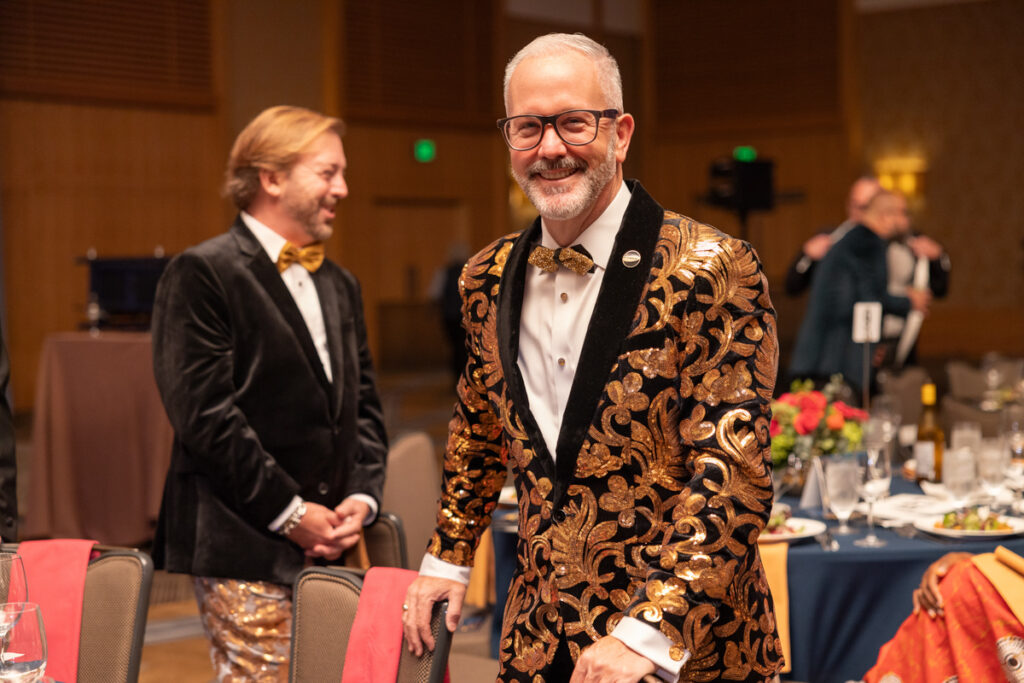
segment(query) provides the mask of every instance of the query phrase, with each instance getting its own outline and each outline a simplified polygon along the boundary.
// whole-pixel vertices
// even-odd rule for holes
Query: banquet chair
[[[398,516],[388,511],[381,511],[375,521],[368,527],[364,528],[364,537],[371,566],[378,566],[402,568],[408,568],[408,561],[406,541],[403,522]]]
[[[388,474],[382,495],[381,508],[397,515],[402,521],[405,533],[406,557],[417,563],[424,553],[436,525],[437,505],[441,484],[440,468],[433,440],[424,432],[415,432],[404,435],[395,441],[388,453]]]
[[[78,663],[78,683],[133,683],[138,680],[150,592],[154,570],[153,563],[148,554],[135,549],[98,545],[93,548],[100,554],[89,562],[86,573]],[[5,543],[0,546],[0,552],[17,553],[18,544]]]
[[[347,649],[363,583],[361,572],[339,567],[309,567],[300,572],[294,584],[293,601],[293,619],[289,681],[296,683],[337,683],[341,679]],[[447,602],[436,604],[431,624],[436,646],[432,653],[428,651],[420,658],[414,657],[403,644],[396,683],[441,683],[444,679],[450,645],[450,634],[444,626]]]

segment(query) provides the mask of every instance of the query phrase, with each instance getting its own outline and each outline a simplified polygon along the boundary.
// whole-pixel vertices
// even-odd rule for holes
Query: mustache
[[[526,170],[528,174],[533,175],[546,171],[571,169],[578,170],[586,170],[588,165],[580,159],[565,157],[553,161],[539,160],[528,166]]]

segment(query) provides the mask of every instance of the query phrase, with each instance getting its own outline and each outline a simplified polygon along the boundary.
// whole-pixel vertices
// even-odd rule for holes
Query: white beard
[[[589,169],[581,160],[571,157],[565,157],[554,162],[537,161],[526,169],[525,176],[512,169],[513,176],[542,217],[549,220],[567,220],[575,218],[592,206],[603,189],[614,178],[617,168],[615,153],[615,137],[609,140],[607,152],[601,165]],[[564,187],[548,187],[541,181],[532,180],[531,175],[544,171],[557,169],[581,169],[582,177],[572,188]]]

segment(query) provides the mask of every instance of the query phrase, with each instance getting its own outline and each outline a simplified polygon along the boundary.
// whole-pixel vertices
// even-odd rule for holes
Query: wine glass
[[[957,446],[949,449],[945,455],[943,466],[943,483],[954,504],[958,508],[966,507],[969,498],[975,486],[975,473],[974,449],[967,446]]]
[[[891,483],[891,460],[887,449],[880,446],[881,438],[872,434],[872,428],[869,420],[865,430],[865,445],[867,450],[858,457],[861,464],[860,473],[860,494],[868,504],[868,535],[861,539],[856,540],[854,544],[861,547],[880,547],[886,545],[885,541],[877,537],[874,532],[874,526],[873,507],[875,502],[888,494]]]
[[[841,524],[835,533],[839,535],[849,535],[853,532],[848,523],[859,499],[859,486],[860,480],[859,467],[855,458],[848,456],[834,456],[825,462],[825,487],[828,494],[829,506]]]
[[[0,603],[13,602],[26,602],[28,598],[27,581],[22,559],[19,555],[12,553],[0,553]]]
[[[37,604],[24,602],[10,602],[0,604],[0,628],[5,632],[2,641],[4,646],[0,662],[0,683],[29,683],[39,680],[44,674],[47,657],[45,633],[41,611]]]
[[[1024,405],[1011,405],[1005,407],[1002,417],[1001,434],[1009,448],[1012,459],[1024,458]]]
[[[1011,464],[1010,452],[1000,437],[989,439],[983,439],[977,453],[977,472],[978,484],[982,493],[991,504],[997,503],[999,494],[1004,490],[1007,472]]]

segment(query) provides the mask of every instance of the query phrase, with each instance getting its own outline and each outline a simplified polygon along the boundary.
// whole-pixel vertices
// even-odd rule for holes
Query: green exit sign
[[[414,142],[413,152],[415,160],[421,163],[429,163],[435,161],[437,152],[435,140],[430,139],[419,139]]]
[[[733,158],[738,161],[747,162],[755,161],[757,158],[757,153],[755,148],[751,146],[736,146],[733,151]]]

